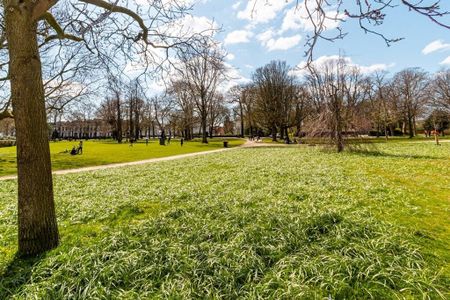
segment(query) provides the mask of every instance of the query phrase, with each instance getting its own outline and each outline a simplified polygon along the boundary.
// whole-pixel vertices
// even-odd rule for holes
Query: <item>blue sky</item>
[[[274,59],[287,61],[291,66],[295,66],[305,60],[304,55],[308,24],[299,22],[298,10],[294,11],[295,1],[289,0],[258,0],[256,11],[251,9],[255,0],[197,0],[192,13],[198,17],[205,17],[217,23],[223,30],[215,37],[222,42],[229,55],[228,63],[236,67],[244,77],[249,78],[254,70]],[[450,67],[450,31],[436,25],[424,17],[409,11],[403,5],[387,11],[387,16],[384,24],[377,29],[391,37],[404,37],[405,39],[388,47],[382,39],[376,36],[364,33],[352,19],[340,25],[348,34],[344,40],[333,42],[321,41],[316,48],[314,57],[318,59],[341,53],[350,58],[353,64],[362,66],[366,71],[384,69],[392,73],[408,67],[421,67],[430,72],[438,70],[443,67]],[[446,17],[447,23],[450,23],[450,17]],[[450,1],[445,5],[450,9]],[[447,64],[442,63],[447,59]]]

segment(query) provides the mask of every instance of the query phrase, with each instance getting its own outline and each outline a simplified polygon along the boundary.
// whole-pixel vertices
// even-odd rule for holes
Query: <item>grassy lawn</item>
[[[170,145],[160,146],[158,141],[150,140],[148,146],[146,146],[144,140],[134,144],[132,148],[128,143],[118,144],[112,141],[83,141],[84,146],[84,150],[82,155],[73,156],[68,153],[74,146],[78,146],[78,141],[72,141],[50,142],[53,170],[57,170],[77,168],[83,167],[135,161],[153,158],[157,158],[189,153],[205,151],[223,148],[223,139],[210,139],[209,144],[201,144],[199,140],[185,141],[182,148],[179,140],[172,140]],[[16,174],[16,147],[9,147],[7,148],[0,148],[0,176]],[[242,139],[228,139],[230,148],[242,144],[246,141]]]
[[[448,299],[450,282],[450,142],[438,147],[426,142],[371,144],[354,151],[339,154],[307,146],[247,148],[212,155],[131,167],[65,175],[55,177],[56,202],[62,240],[60,247],[36,259],[23,260],[13,257],[16,249],[16,182],[12,180],[0,182],[0,298],[33,299],[93,298],[98,299],[220,298],[319,299],[330,297],[334,299],[410,299],[415,298]]]
[[[387,143],[409,142],[426,142],[433,143],[435,142],[434,137],[426,137],[423,135],[419,135],[411,139],[407,136],[395,137],[389,137]],[[362,143],[360,142],[369,143],[386,143],[384,136],[378,138],[374,137],[355,138],[353,139],[347,140],[347,142],[354,143]],[[300,139],[301,143],[312,144],[320,144],[329,143],[328,139],[320,138],[304,137]],[[278,138],[276,142],[272,142],[272,138],[268,137],[264,137],[261,139],[263,143],[276,144],[285,144],[285,141]],[[441,135],[438,140],[445,142],[450,140],[450,137],[447,135],[443,137]],[[294,137],[290,137],[292,142],[293,138]]]

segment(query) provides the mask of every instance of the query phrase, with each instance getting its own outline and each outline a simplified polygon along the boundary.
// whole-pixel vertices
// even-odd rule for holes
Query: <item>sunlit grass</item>
[[[255,149],[241,149],[223,153],[149,165],[60,176],[56,177],[56,201],[62,239],[61,247],[35,260],[16,260],[15,181],[0,182],[0,275],[0,297],[48,299],[76,298],[121,299],[152,298],[237,298],[304,299],[327,298],[339,299],[444,298],[449,297],[450,253],[450,142],[438,147],[428,143],[407,143],[403,142],[362,146],[341,154],[315,147],[298,146]]]
[[[209,144],[201,144],[199,140],[189,141],[185,141],[182,147],[179,140],[172,140],[171,143],[165,146],[160,146],[158,141],[154,140],[150,140],[148,147],[143,140],[138,143],[134,143],[132,147],[126,142],[119,144],[113,141],[83,141],[84,145],[83,154],[73,156],[69,153],[73,146],[78,147],[78,141],[70,141],[50,142],[50,145],[53,170],[59,170],[116,163],[136,161],[153,158],[157,158],[189,153],[212,150],[222,148],[224,139],[220,138],[210,139]],[[16,174],[16,147],[8,147],[6,148],[0,148],[0,176]],[[242,139],[227,139],[231,148],[242,144],[246,141]]]

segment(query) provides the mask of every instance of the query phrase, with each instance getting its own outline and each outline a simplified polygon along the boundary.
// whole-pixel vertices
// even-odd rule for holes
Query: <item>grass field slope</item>
[[[438,147],[426,142],[397,142],[373,145],[340,154],[309,146],[246,148],[205,156],[138,166],[59,176],[55,180],[56,203],[62,239],[60,247],[40,257],[26,260],[13,257],[16,250],[16,181],[0,181],[0,299],[161,299],[235,299],[239,298],[292,299],[445,299],[449,297],[450,275],[450,142]]]

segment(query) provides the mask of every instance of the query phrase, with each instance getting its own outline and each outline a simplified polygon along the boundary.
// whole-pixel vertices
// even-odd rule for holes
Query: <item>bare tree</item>
[[[168,91],[174,98],[178,108],[180,112],[180,121],[179,119],[182,134],[186,140],[191,140],[193,137],[193,127],[196,123],[194,112],[195,114],[195,102],[194,97],[190,91],[189,86],[187,82],[183,80],[177,80],[179,81],[174,81]]]
[[[410,139],[416,135],[416,118],[422,113],[428,99],[427,90],[429,81],[427,73],[418,68],[410,68],[399,72],[394,76],[393,81],[399,102],[401,111],[408,127],[408,132]]]
[[[244,112],[244,87],[242,86],[236,85],[238,86],[233,86],[228,92],[229,100],[231,104],[236,104],[237,108],[236,112],[239,117],[240,123],[240,136],[243,138],[245,134],[245,125],[244,121],[245,117]]]
[[[200,117],[202,134],[202,143],[207,143],[207,125],[208,117],[211,108],[211,104],[215,97],[217,88],[225,76],[224,55],[217,45],[212,44],[208,41],[204,41],[198,50],[187,49],[179,54],[179,58],[181,62],[181,66],[178,70],[180,76],[184,78],[194,100],[198,113]]]
[[[252,139],[256,133],[257,126],[256,121],[255,110],[257,95],[255,86],[250,84],[246,85],[242,91],[241,99],[240,100],[242,103],[244,116],[249,128],[249,134]]]
[[[159,128],[162,139],[166,136],[166,128],[169,123],[171,114],[172,114],[174,107],[174,101],[173,97],[172,97],[167,94],[162,94],[164,95],[159,95],[152,97],[151,101],[152,105],[153,113],[154,118]]]
[[[430,92],[431,90],[431,97],[433,101],[433,105],[439,109],[445,110],[450,113],[450,69],[446,69],[436,73],[431,83]]]
[[[282,139],[284,135],[288,138],[288,134],[287,130],[289,126],[292,107],[292,103],[294,92],[294,79],[290,72],[289,66],[285,62],[273,61],[265,66],[256,70],[252,77],[255,85],[256,98],[255,109],[261,123],[261,125],[271,130],[273,142],[277,140],[277,136],[278,128]]]
[[[224,96],[220,93],[216,93],[210,104],[208,120],[209,126],[209,137],[212,138],[216,127],[223,123],[225,116],[228,115],[228,109],[225,105],[225,103]]]
[[[184,31],[182,26],[177,26],[189,7],[184,6],[184,1],[152,1],[145,8],[133,2],[113,3],[102,0],[56,1],[36,0],[3,0],[0,9],[2,19],[0,49],[7,49],[7,60],[3,64],[8,65],[7,78],[11,87],[11,99],[17,134],[19,221],[19,253],[23,255],[33,255],[58,246],[59,239],[53,197],[53,188],[45,106],[45,95],[40,48],[44,45],[50,45],[59,41],[68,41],[82,44],[112,68],[121,69],[122,62],[133,60],[143,65],[144,71],[150,68],[154,69],[161,65],[159,57],[168,58],[172,49],[194,44],[198,35]],[[54,10],[61,11],[60,15],[53,15]],[[119,54],[122,59],[114,60]]]
[[[358,129],[355,120],[358,110],[358,105],[363,101],[366,96],[365,90],[361,88],[362,80],[359,70],[355,67],[348,66],[345,59],[342,57],[336,60],[332,60],[322,65],[311,66],[311,72],[306,76],[309,90],[314,106],[316,117],[309,123],[309,131],[312,136],[330,136],[338,152],[344,151],[345,133],[358,133]]]
[[[291,119],[292,121],[292,126],[295,126],[295,132],[294,136],[300,137],[302,133],[302,126],[305,120],[310,116],[311,112],[311,106],[310,99],[311,97],[306,87],[302,84],[303,85],[298,85],[294,86],[293,98],[292,100],[293,110]]]
[[[127,137],[131,140],[138,140],[141,135],[141,129],[140,127],[143,114],[144,105],[145,105],[143,98],[144,98],[144,93],[139,81],[137,80],[132,80],[127,86],[127,101],[128,128]]]

